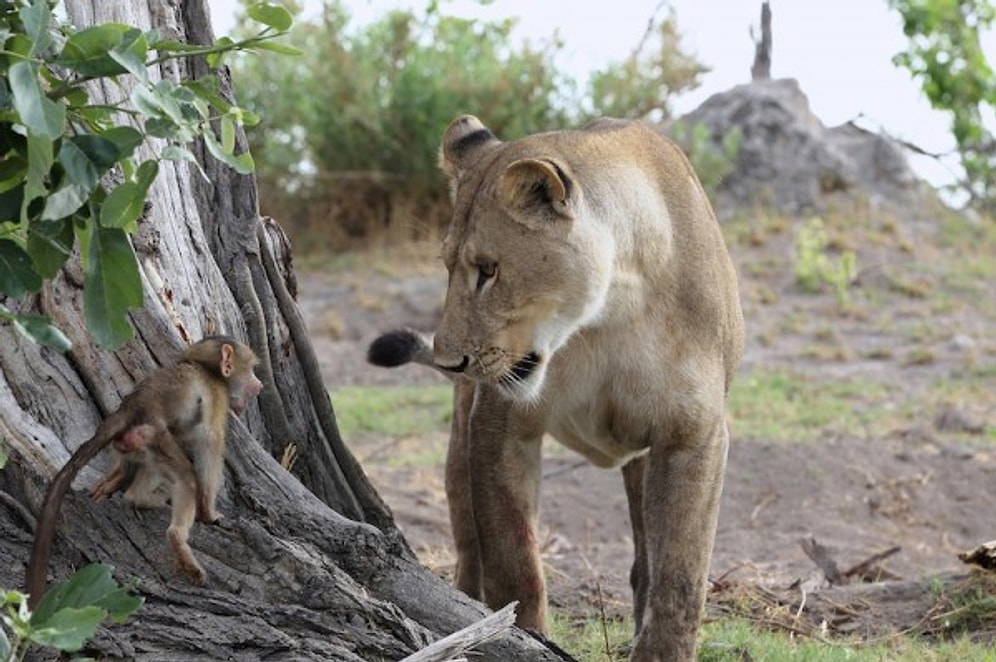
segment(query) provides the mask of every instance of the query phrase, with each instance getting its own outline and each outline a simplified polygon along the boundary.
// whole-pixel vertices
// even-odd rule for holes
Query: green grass
[[[624,649],[631,642],[633,634],[633,625],[631,617],[602,619],[594,616],[588,617],[567,614],[552,609],[549,613],[550,621],[550,639],[556,643],[578,660],[585,662],[614,662],[628,659],[628,652]]]
[[[699,662],[742,662],[749,659],[758,662],[996,662],[996,652],[985,644],[975,643],[964,637],[938,643],[934,643],[911,636],[892,636],[873,641],[845,638],[817,639],[797,635],[784,630],[772,630],[739,617],[724,617],[704,625],[701,632],[698,658]],[[577,659],[586,662],[623,662],[628,659],[628,649],[632,636],[631,619],[608,619],[604,622],[596,615],[585,618],[553,612],[551,616],[551,639]]]
[[[427,434],[434,431],[447,429],[452,419],[452,386],[443,384],[426,386],[358,386],[336,389],[331,394],[340,430],[346,438],[358,434],[398,437]]]
[[[877,404],[889,392],[884,386],[856,380],[829,380],[813,378],[782,370],[770,371],[756,370],[735,380],[731,394],[729,407],[737,437],[784,441],[814,441],[823,429],[830,427],[853,433],[865,432],[879,414]],[[422,435],[449,427],[452,416],[451,403],[452,389],[446,384],[420,387],[404,386],[375,386],[347,387],[335,390],[332,394],[340,428],[345,436],[361,434],[395,437]]]
[[[826,428],[854,434],[865,434],[875,431],[876,421],[883,411],[888,389],[883,385],[860,380],[826,379],[811,377],[785,370],[757,370],[737,377],[733,384],[728,405],[734,437],[782,441],[815,441]]]
[[[881,437],[918,422],[927,422],[943,406],[949,405],[970,411],[983,403],[993,401],[992,381],[996,368],[985,364],[978,367],[966,367],[965,371],[936,378],[916,397],[896,399],[895,388],[887,383],[870,381],[862,377],[830,379],[785,369],[773,370],[757,369],[738,376],[732,386],[728,406],[732,435],[738,439],[752,439],[785,442],[814,442],[827,430],[843,434],[868,437]],[[989,425],[983,435],[949,433],[949,440],[970,444],[989,444],[996,436],[996,427]],[[906,357],[920,363],[923,356]]]
[[[858,378],[828,379],[787,370],[756,369],[739,376],[733,383],[728,407],[735,438],[796,442],[817,441],[825,430],[861,436],[882,436],[910,423],[918,415],[933,412],[940,403],[965,406],[992,398],[991,384],[996,368],[985,364],[934,381],[924,396],[911,403],[890,401],[891,386]],[[451,386],[443,384],[426,386],[379,386],[347,387],[335,390],[332,397],[341,430],[346,437],[361,434],[400,438],[447,430],[452,420]],[[996,436],[996,428],[990,428],[981,438],[991,440]],[[551,444],[548,453],[557,446]]]
[[[759,627],[742,618],[724,618],[705,625],[703,637],[700,641],[699,662],[740,662],[746,659],[765,662],[996,662],[996,653],[985,645],[973,643],[965,638],[935,644],[907,636],[889,637],[878,641],[866,642],[855,639],[835,639],[827,641],[791,635],[784,631],[774,631]]]

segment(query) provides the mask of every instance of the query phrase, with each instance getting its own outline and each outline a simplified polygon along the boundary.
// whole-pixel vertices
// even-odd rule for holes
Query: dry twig
[[[431,644],[425,648],[405,658],[400,662],[456,662],[456,660],[467,660],[463,653],[494,638],[514,626],[516,602],[512,602],[500,610],[469,626]]]

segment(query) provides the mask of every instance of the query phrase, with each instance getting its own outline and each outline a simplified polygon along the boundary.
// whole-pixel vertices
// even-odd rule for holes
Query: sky
[[[828,127],[856,119],[862,127],[909,141],[932,153],[950,152],[954,146],[946,114],[933,110],[907,72],[892,65],[892,57],[905,47],[899,16],[883,0],[771,0],[773,41],[772,78],[796,78],[817,117]],[[646,31],[648,21],[661,4],[660,0],[607,0],[578,2],[529,0],[494,0],[487,8],[472,0],[453,0],[442,3],[449,14],[487,18],[519,17],[517,35],[532,41],[548,40],[556,33],[565,44],[557,62],[581,82],[591,70],[628,57]],[[676,115],[690,111],[711,95],[749,81],[754,48],[749,29],[759,26],[761,0],[672,0],[663,4],[674,10],[685,48],[711,69],[698,89],[674,99]],[[401,6],[423,8],[428,0],[353,0],[346,3],[356,23],[369,22],[387,10]],[[232,25],[237,0],[210,0],[216,34],[225,34]],[[951,171],[930,159],[910,155],[914,168],[935,185],[951,181]],[[996,63],[996,33],[986,35],[984,46],[990,63]],[[305,0],[305,5],[319,6],[318,0]]]

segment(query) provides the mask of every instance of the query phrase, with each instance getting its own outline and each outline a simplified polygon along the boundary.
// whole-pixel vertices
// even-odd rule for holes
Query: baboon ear
[[[568,174],[565,166],[549,159],[524,158],[511,163],[502,175],[498,185],[499,199],[514,217],[528,226],[560,219],[573,219],[576,193],[576,185]]]
[[[221,345],[221,359],[219,369],[222,376],[227,379],[234,373],[234,355],[235,351],[232,345],[226,343]]]
[[[477,117],[470,115],[464,115],[454,120],[445,131],[440,148],[440,167],[453,183],[477,161],[483,154],[502,144],[483,124]]]

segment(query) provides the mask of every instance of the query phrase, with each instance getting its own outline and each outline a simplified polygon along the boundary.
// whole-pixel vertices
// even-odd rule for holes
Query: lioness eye
[[[477,265],[479,272],[476,288],[479,292],[483,288],[487,281],[494,277],[496,273],[497,267],[496,263],[492,262],[488,262],[486,263],[482,263]]]

